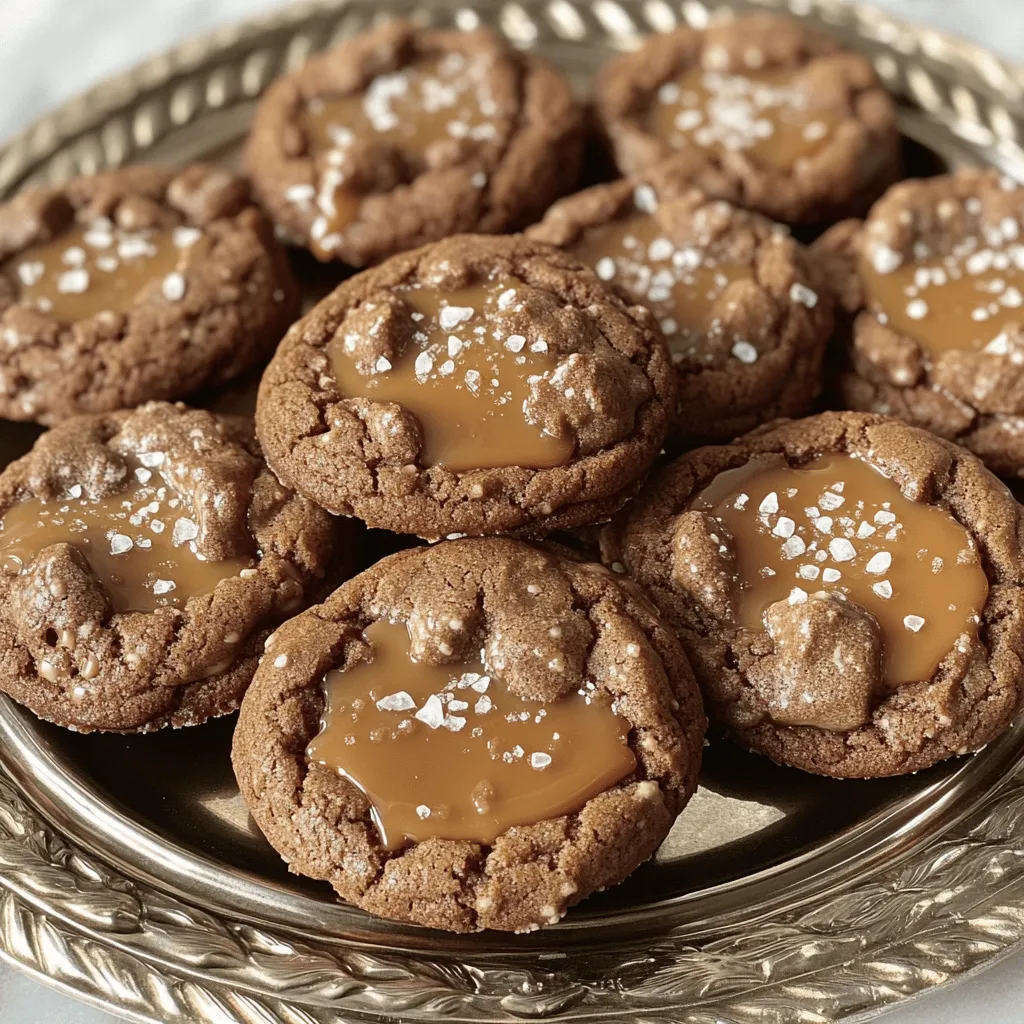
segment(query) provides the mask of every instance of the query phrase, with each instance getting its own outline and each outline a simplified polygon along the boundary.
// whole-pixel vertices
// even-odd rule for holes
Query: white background
[[[279,0],[0,0],[0,138],[5,138],[43,112],[97,80],[183,39],[225,22],[273,8]],[[1022,1024],[1024,1020],[1024,955],[1019,955],[974,978],[885,1015],[885,1024]],[[1019,0],[875,0],[881,6],[903,15],[966,35],[1024,63],[1024,7]],[[0,965],[0,1023],[5,1024],[113,1024],[115,1018],[72,1001]]]

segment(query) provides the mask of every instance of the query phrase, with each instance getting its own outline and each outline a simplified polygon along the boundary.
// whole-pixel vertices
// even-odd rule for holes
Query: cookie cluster
[[[444,929],[529,931],[554,923],[586,895],[619,882],[656,851],[695,791],[706,729],[791,767],[844,779],[903,774],[982,747],[1010,724],[1024,687],[1024,518],[998,474],[1024,473],[1017,367],[1024,359],[1024,189],[989,171],[902,182],[896,109],[867,61],[803,22],[757,14],[656,36],[608,64],[592,86],[596,138],[562,74],[486,31],[454,32],[393,22],[345,41],[271,84],[255,112],[240,174],[214,167],[131,168],[26,191],[0,209],[0,415],[52,428],[0,474],[0,688],[41,717],[77,731],[137,732],[194,725],[239,709],[231,759],[242,795],[259,827],[290,866],[374,914]],[[621,176],[578,191],[586,143],[602,145]]]

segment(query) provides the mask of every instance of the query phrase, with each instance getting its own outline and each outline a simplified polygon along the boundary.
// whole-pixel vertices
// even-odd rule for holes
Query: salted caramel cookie
[[[964,169],[953,175],[904,182],[892,188],[864,221],[840,223],[818,241],[815,247],[846,314],[847,366],[838,383],[840,401],[852,408],[890,414],[960,443],[982,458],[993,471],[1012,478],[1024,471],[1024,189],[993,170]]]
[[[6,467],[0,478],[0,689],[46,720],[80,731],[144,731],[197,724],[235,709],[254,672],[265,639],[274,626],[310,603],[336,552],[344,560],[335,523],[326,512],[282,486],[263,463],[250,420],[152,402],[133,411],[75,418],[42,435],[30,453]]]
[[[666,159],[697,181],[724,178],[741,204],[790,224],[823,223],[861,211],[899,174],[900,137],[894,104],[865,56],[842,50],[836,39],[804,22],[765,12],[715,22],[702,31],[686,27],[650,37],[635,51],[613,59],[600,72],[594,88],[594,105],[618,166],[624,174],[637,174]]]
[[[662,446],[675,400],[675,382],[668,350],[649,312],[625,304],[574,257],[543,244],[514,237],[458,236],[391,259],[346,281],[291,329],[262,378],[257,405],[257,432],[269,463],[282,481],[335,513],[360,517],[370,525],[432,539],[449,535],[515,532],[534,535],[606,519],[633,494]]]
[[[598,565],[579,563],[511,539],[489,538],[448,542],[393,554],[342,586],[324,604],[291,620],[272,635],[235,730],[232,759],[243,798],[266,837],[296,873],[329,882],[344,899],[380,916],[461,932],[490,929],[526,932],[558,921],[571,906],[596,890],[618,883],[654,852],[696,787],[705,722],[696,685],[680,645],[639,590]]]
[[[271,225],[251,203],[247,183],[234,172],[194,164],[184,169],[137,166],[72,180],[60,186],[33,188],[0,207],[0,417],[52,424],[74,414],[109,412],[153,399],[177,398],[230,379],[268,356],[298,312],[298,292],[282,248],[275,242]]]
[[[255,114],[244,162],[267,209],[290,239],[309,247],[318,258],[364,266],[430,241],[466,230],[491,233],[513,230],[538,218],[550,202],[576,185],[582,153],[583,119],[567,82],[551,66],[535,57],[513,51],[491,30],[464,32],[419,28],[399,19],[349,39],[272,84]]]
[[[679,384],[673,440],[684,447],[729,440],[768,420],[805,413],[819,392],[824,352],[833,326],[832,299],[814,271],[804,248],[769,220],[698,192],[664,165],[643,177],[598,185],[554,204],[542,222],[526,232],[529,237],[565,248],[597,271],[598,276],[653,312],[667,341]]]
[[[783,763],[834,777],[878,777],[917,771],[945,758],[979,749],[1007,727],[1021,702],[1024,648],[1024,529],[1021,510],[1006,488],[964,449],[896,420],[862,413],[827,413],[752,433],[730,445],[689,452],[652,479],[638,500],[603,533],[604,558],[646,586],[683,641],[703,692],[709,715],[735,742]]]

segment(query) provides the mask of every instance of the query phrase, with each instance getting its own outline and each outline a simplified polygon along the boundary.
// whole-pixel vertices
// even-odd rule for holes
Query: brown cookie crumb
[[[823,357],[833,324],[831,298],[803,247],[777,224],[700,192],[678,178],[673,167],[663,164],[642,178],[625,179],[583,191],[552,206],[541,223],[529,229],[526,236],[564,248],[595,268],[600,277],[655,314],[666,338],[676,371],[679,393],[672,438],[681,448],[729,440],[768,420],[805,413],[819,392]]]
[[[755,432],[726,446],[704,448],[688,453],[654,476],[632,505],[602,532],[603,558],[620,565],[649,591],[680,637],[694,667],[711,718],[737,743],[784,763],[833,777],[872,777],[914,772],[945,758],[979,749],[1006,728],[1020,704],[1024,647],[1024,529],[1020,509],[1004,486],[964,449],[893,419],[857,413],[827,413]],[[861,509],[857,485],[830,487],[834,473],[804,474],[809,489],[767,494],[745,488],[732,504],[764,522],[762,537],[780,547],[785,560],[764,569],[789,597],[768,606],[756,627],[736,613],[745,592],[737,587],[736,559],[753,550],[723,531],[716,519],[693,505],[723,473],[814,467],[820,458],[849,458],[880,472],[877,478],[911,501],[916,516],[931,516],[934,509],[969,541],[946,567],[931,551],[915,561],[912,549],[929,538],[903,530],[902,520],[883,503],[873,517]],[[893,664],[896,657],[930,655],[929,649],[914,646],[929,628],[924,615],[907,614],[897,626],[903,647],[880,645],[878,615],[913,601],[963,617],[971,608],[966,586],[943,584],[941,575],[955,571],[983,574],[977,624],[948,639],[921,641],[945,651],[930,674]],[[888,583],[897,559],[883,545],[904,542],[903,572],[920,572],[920,582]],[[860,573],[872,608],[847,595],[843,573]],[[792,515],[811,518],[806,530],[783,514],[790,506],[813,505]]]
[[[309,604],[335,555],[339,527],[326,512],[280,485],[263,463],[250,420],[152,402],[133,411],[75,418],[43,435],[29,454],[9,465],[0,476],[0,512],[3,516],[0,586],[0,688],[42,718],[79,731],[135,732],[197,724],[235,709],[253,674],[266,637],[275,625]],[[102,557],[132,550],[139,559],[103,578]],[[211,585],[177,601],[194,571]],[[105,503],[102,521],[90,520],[98,502]],[[21,538],[15,536],[14,515],[21,517]]]
[[[28,189],[0,209],[0,416],[49,424],[79,413],[102,413],[154,399],[177,398],[236,377],[269,354],[297,313],[298,290],[270,224],[250,202],[247,183],[234,172],[194,164],[183,169],[137,166],[72,180],[59,186]]]
[[[966,446],[998,474],[1010,477],[1024,473],[1024,379],[1019,368],[1024,361],[1024,245],[1018,239],[1024,231],[1024,189],[994,170],[963,169],[949,176],[901,182],[876,204],[865,222],[844,221],[814,244],[846,315],[847,362],[837,384],[841,401],[851,408],[893,415]],[[883,288],[888,305],[880,301],[879,290]]]
[[[762,11],[712,23],[704,31],[685,27],[649,37],[636,51],[613,59],[602,69],[594,88],[595,109],[620,170],[625,174],[641,173],[663,160],[705,187],[709,179],[725,179],[733,200],[788,224],[824,223],[863,210],[898,175],[900,160],[898,127],[894,104],[865,56],[842,50],[835,38],[798,20]]]
[[[540,216],[548,204],[576,184],[582,153],[583,117],[567,82],[546,61],[513,51],[492,31],[459,32],[420,28],[396,19],[342,42],[271,85],[258,106],[246,148],[245,164],[266,207],[288,236],[311,248],[320,259],[338,259],[356,267],[375,263],[401,251],[460,232],[498,233],[519,228]]]
[[[346,281],[291,330],[262,378],[257,411],[258,434],[270,464],[283,481],[337,514],[358,516],[370,525],[431,538],[513,532],[535,535],[606,519],[633,494],[664,441],[675,400],[674,374],[661,335],[645,310],[629,307],[575,259],[551,247],[519,238],[460,236],[402,255]],[[385,388],[403,389],[395,399],[381,397]],[[416,303],[434,304],[429,316],[417,311]]]
[[[526,932],[557,921],[570,907],[594,891],[619,882],[655,851],[695,788],[704,727],[699,695],[681,648],[647,602],[601,567],[573,562],[516,541],[494,538],[450,542],[393,554],[342,587],[321,606],[293,619],[276,632],[242,708],[231,754],[242,795],[263,832],[296,873],[328,881],[343,898],[381,916],[463,933],[488,928]],[[409,635],[432,663],[457,664],[467,651],[483,649],[502,666],[501,678],[527,701],[548,700],[590,683],[614,697],[616,710],[632,725],[628,740],[636,770],[571,812],[553,819],[510,827],[490,844],[434,837],[393,849],[384,848],[364,794],[330,767],[308,760],[304,751],[319,729],[325,701],[321,680],[333,668],[347,669],[365,657],[364,630],[383,619],[408,624]],[[530,652],[536,646],[565,655],[561,671],[549,672]],[[548,635],[551,621],[568,631],[556,642]],[[456,648],[446,624],[455,619],[460,623]]]

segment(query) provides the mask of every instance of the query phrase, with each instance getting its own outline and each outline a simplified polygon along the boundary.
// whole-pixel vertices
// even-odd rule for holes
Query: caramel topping
[[[541,468],[567,464],[574,450],[574,440],[568,432],[555,437],[533,422],[525,407],[535,377],[557,377],[556,362],[541,339],[528,344],[525,336],[504,333],[498,313],[517,309],[517,282],[491,281],[441,294],[423,286],[407,286],[394,292],[411,312],[410,340],[393,361],[381,355],[370,374],[361,373],[352,354],[359,339],[340,331],[327,346],[338,388],[345,397],[364,397],[380,402],[395,402],[405,407],[420,423],[423,439],[420,461],[425,466],[442,464],[455,471],[510,466]]]
[[[151,285],[158,286],[167,300],[176,301],[184,296],[187,282],[181,272],[186,267],[188,250],[202,235],[198,229],[184,226],[169,230],[126,230],[115,227],[108,219],[100,218],[87,225],[76,224],[51,241],[31,247],[5,265],[19,289],[19,302],[50,315],[60,323],[70,324],[105,311],[125,313],[144,289]]]
[[[991,248],[977,238],[967,238],[944,257],[929,257],[923,253],[921,261],[901,262],[899,255],[884,247],[873,249],[870,258],[862,258],[860,270],[869,309],[885,324],[898,333],[914,339],[935,357],[953,349],[981,349],[990,354],[1005,355],[1009,354],[1008,325],[1024,326],[1024,245],[1001,245]],[[1012,238],[1017,236],[1016,222],[1010,221]]]
[[[719,474],[692,504],[717,519],[733,539],[738,585],[737,624],[750,629],[762,630],[764,613],[770,605],[787,598],[793,604],[806,602],[810,591],[838,593],[867,610],[879,622],[884,647],[883,670],[888,687],[929,679],[944,656],[965,636],[975,636],[989,586],[972,537],[945,510],[907,499],[896,485],[868,463],[846,455],[825,455],[798,469],[758,460]]]
[[[752,268],[720,262],[697,244],[678,244],[664,234],[654,216],[641,210],[636,210],[608,224],[587,230],[572,250],[584,262],[593,267],[601,279],[618,285],[628,293],[632,300],[647,307],[659,320],[676,363],[692,359],[709,362],[713,357],[712,346],[707,343],[723,334],[723,324],[714,314],[715,304],[733,281],[752,279]],[[733,356],[746,364],[758,359],[758,350],[746,339],[734,338],[730,349]]]
[[[65,498],[53,500],[32,499],[10,507],[0,522],[0,566],[8,576],[29,571],[36,556],[51,545],[66,543],[78,548],[109,595],[114,612],[150,612],[161,606],[182,607],[189,598],[212,592],[218,582],[255,564],[253,558],[237,557],[215,562],[206,561],[196,552],[195,539],[200,531],[187,502],[158,475],[163,456],[158,451],[129,460],[130,485],[117,494],[99,499],[84,498],[81,485],[73,486]]]
[[[310,761],[335,769],[367,795],[383,843],[389,849],[434,837],[489,843],[512,826],[532,824],[579,810],[587,801],[629,775],[637,764],[627,743],[630,725],[613,713],[605,694],[590,685],[548,704],[516,698],[480,661],[456,665],[429,665],[412,661],[407,627],[378,620],[363,633],[372,650],[372,660],[327,673],[324,682],[327,702],[320,733],[311,741],[306,752]]]
[[[313,98],[302,113],[301,124],[319,172],[319,189],[301,186],[291,198],[303,202],[315,201],[319,214],[310,233],[315,247],[321,255],[332,253],[339,243],[339,235],[354,218],[359,208],[359,191],[349,179],[349,153],[357,142],[389,143],[413,162],[432,162],[431,151],[443,146],[491,142],[498,138],[498,107],[488,87],[488,63],[472,60],[456,52],[440,57],[422,58],[399,70],[375,77],[359,94]]]
[[[691,68],[674,81],[662,84],[648,113],[648,126],[653,133],[677,150],[692,145],[718,154],[747,152],[758,162],[780,171],[789,171],[799,160],[811,157],[823,147],[842,117],[836,109],[819,105],[797,71],[785,69],[750,71],[737,74]]]

